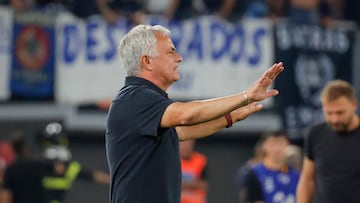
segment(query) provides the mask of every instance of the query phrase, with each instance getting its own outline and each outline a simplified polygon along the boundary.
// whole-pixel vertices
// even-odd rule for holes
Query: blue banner
[[[55,46],[55,29],[54,25],[55,21],[55,16],[45,14],[38,12],[30,12],[26,13],[15,13],[14,17],[13,40],[13,52],[11,62],[11,82],[10,80],[11,96],[12,100],[52,100],[54,97],[54,86]]]

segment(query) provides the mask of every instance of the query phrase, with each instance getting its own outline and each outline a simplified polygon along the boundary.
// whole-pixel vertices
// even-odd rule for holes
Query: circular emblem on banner
[[[319,97],[321,90],[326,83],[331,80],[335,78],[335,64],[328,55],[320,53],[322,54],[300,54],[296,61],[295,66],[295,80],[297,85],[299,89],[299,92],[302,98],[308,103],[318,106],[320,105]]]
[[[50,43],[49,38],[47,34],[41,27],[32,25],[31,26],[27,26],[21,30],[15,41],[15,51],[16,57],[22,66],[27,69],[32,70],[37,70],[42,68],[47,61],[49,56],[50,50]]]

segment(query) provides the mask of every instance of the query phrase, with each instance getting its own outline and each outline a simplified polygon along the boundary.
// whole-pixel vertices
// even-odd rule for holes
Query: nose
[[[179,53],[176,53],[176,60],[175,58],[176,62],[180,63],[181,61],[182,63],[183,58],[182,57]]]
[[[337,123],[339,120],[339,116],[335,114],[331,114],[333,115],[329,116],[329,119],[331,123]]]

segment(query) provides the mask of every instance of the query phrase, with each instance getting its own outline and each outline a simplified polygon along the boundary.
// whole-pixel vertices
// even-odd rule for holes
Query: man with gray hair
[[[211,135],[220,130],[233,124],[262,109],[256,102],[277,95],[278,91],[274,89],[268,90],[271,84],[284,68],[282,63],[276,63],[246,90],[230,96],[206,100],[187,102],[176,102],[168,98],[166,91],[180,76],[178,69],[182,58],[177,52],[173,43],[170,38],[170,31],[161,26],[139,25],[129,31],[122,39],[119,44],[120,60],[128,75],[125,81],[125,85],[114,98],[110,107],[108,114],[105,138],[106,142],[106,150],[111,177],[110,198],[110,203],[179,203],[181,190],[181,169],[179,151],[179,140],[197,139]]]

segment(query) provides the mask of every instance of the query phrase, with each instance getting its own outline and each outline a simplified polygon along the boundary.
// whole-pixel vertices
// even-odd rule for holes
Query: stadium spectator
[[[301,172],[302,166],[303,157],[302,150],[299,146],[292,144],[285,149],[285,161],[286,165],[294,168],[300,172]]]
[[[180,142],[180,152],[182,172],[182,186],[181,199],[181,203],[206,203],[207,201],[208,180],[207,173],[207,158],[202,154],[194,150],[195,144],[195,140],[189,140]]]
[[[3,177],[6,167],[12,163],[15,158],[14,152],[11,146],[11,143],[6,140],[2,140],[1,142],[0,140],[0,188],[2,187],[3,183]]]
[[[290,0],[289,9],[289,20],[295,23],[310,24],[319,24],[320,22],[319,10],[318,10],[321,0]]]
[[[68,146],[69,142],[61,124],[56,122],[52,122],[47,124],[43,132],[42,144],[44,148],[44,153],[46,160],[53,162],[59,162],[63,164],[64,169],[64,175],[59,175],[56,173],[49,173],[44,177],[42,182],[45,190],[46,202],[51,203],[55,202],[58,203],[62,203],[65,199],[67,193],[71,188],[74,181],[80,180],[107,185],[110,184],[110,178],[108,174],[104,172],[97,170],[91,170],[86,168],[79,162],[72,159],[72,154]]]
[[[239,203],[243,203],[245,202],[246,192],[245,178],[252,167],[262,162],[264,154],[262,146],[262,141],[264,140],[259,139],[256,144],[255,144],[253,157],[246,161],[246,163],[239,168],[236,175],[236,182],[238,193]]]
[[[247,6],[247,1],[227,0],[204,0],[204,4],[208,11],[208,13],[219,17],[230,22],[237,23],[240,21],[243,16],[243,14]]]
[[[46,174],[55,173],[59,175],[63,175],[64,171],[61,163],[45,161],[46,160],[35,159],[30,157],[30,149],[26,139],[22,133],[23,132],[17,132],[11,136],[11,143],[16,155],[15,161],[6,168],[4,176],[4,180],[3,187],[0,192],[0,203],[47,203],[45,196],[45,191],[42,185],[42,181]]]
[[[101,14],[105,19],[108,23],[114,23],[120,18],[129,20],[133,25],[136,25],[142,23],[145,17],[144,9],[140,1],[134,0],[115,0],[108,2],[110,1],[104,0],[96,0],[97,6]]]
[[[194,3],[197,1],[189,0],[171,0],[168,8],[165,14],[165,16],[168,20],[173,21],[171,20],[179,21],[183,20],[190,19],[203,13],[202,12],[201,10],[200,12]]]
[[[284,0],[256,0],[250,2],[244,14],[244,17],[249,18],[267,18],[275,22],[280,18],[285,17],[286,17],[287,14],[286,3]]]
[[[305,147],[305,156],[300,180],[297,192],[297,203],[337,203],[341,202],[354,203],[360,202],[360,186],[360,155],[359,157],[360,149],[357,143],[360,143],[360,119],[357,113],[358,103],[355,90],[348,82],[341,80],[335,80],[327,83],[323,89],[320,96],[324,117],[326,122],[313,126],[310,130],[306,138]]]
[[[285,149],[286,150],[290,143],[286,135],[281,132],[265,133],[260,139],[261,139],[264,155],[262,162],[252,167],[245,178],[245,184],[246,188],[245,193],[245,202],[268,203],[279,203],[277,202],[296,203],[296,189],[299,178],[299,171],[286,165]]]
[[[347,0],[345,1],[344,12],[344,16],[345,20],[356,22],[356,23],[359,28],[360,24],[360,13],[358,9],[359,7],[360,9],[360,1],[356,0]]]
[[[24,11],[34,9],[36,5],[36,2],[33,0],[10,0],[10,4],[12,8],[16,11]]]

